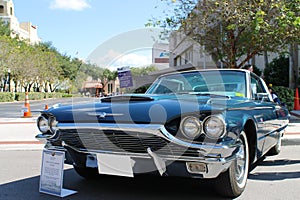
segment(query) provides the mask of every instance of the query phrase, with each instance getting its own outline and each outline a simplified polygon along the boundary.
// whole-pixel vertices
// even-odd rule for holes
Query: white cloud
[[[109,50],[104,56],[101,56],[96,59],[96,62],[99,66],[108,68],[113,71],[120,67],[128,66],[133,67],[140,67],[145,66],[153,64],[152,63],[151,51],[148,49],[142,49],[144,50],[134,51],[123,54],[113,50]]]
[[[92,7],[88,4],[87,0],[53,0],[51,3],[50,8],[53,9],[73,10],[79,11]]]

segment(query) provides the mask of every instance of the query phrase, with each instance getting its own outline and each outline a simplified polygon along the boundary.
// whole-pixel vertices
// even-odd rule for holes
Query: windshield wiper
[[[170,93],[166,93],[164,94],[175,95],[196,95],[203,96],[207,96],[215,98],[224,98],[231,99],[231,97],[227,95],[217,94],[211,93],[195,92],[172,92]]]
[[[217,98],[225,98],[230,99],[231,97],[227,95],[218,94],[210,93],[196,92],[189,92],[189,94],[197,95],[202,96],[207,96]]]

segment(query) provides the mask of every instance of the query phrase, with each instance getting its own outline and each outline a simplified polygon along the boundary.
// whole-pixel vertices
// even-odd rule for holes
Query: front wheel
[[[248,176],[249,168],[249,148],[246,135],[245,132],[241,132],[240,137],[241,145],[238,152],[236,154],[236,158],[231,164],[228,170],[220,175],[217,179],[216,186],[216,190],[223,196],[233,198],[237,197],[242,194],[246,186]]]

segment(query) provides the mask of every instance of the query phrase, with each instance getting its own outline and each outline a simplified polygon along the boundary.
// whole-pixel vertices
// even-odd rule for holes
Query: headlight
[[[189,116],[184,118],[183,119],[180,124],[180,130],[183,135],[189,139],[194,139],[200,136],[202,127],[201,126],[201,121],[200,123],[199,118],[193,116]]]
[[[45,117],[41,116],[37,119],[37,125],[39,130],[43,133],[47,133],[49,130],[49,125],[48,121]]]
[[[214,115],[210,116],[205,119],[204,118],[203,127],[204,132],[208,138],[214,139],[218,139],[224,136],[225,130],[225,123],[222,117],[217,115]]]
[[[56,117],[50,117],[49,122],[50,131],[53,133],[55,133],[55,132],[57,129],[57,123],[58,123],[55,118]]]

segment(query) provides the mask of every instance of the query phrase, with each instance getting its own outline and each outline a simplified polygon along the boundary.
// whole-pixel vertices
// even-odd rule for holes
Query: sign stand
[[[65,197],[78,192],[76,191],[70,190],[62,188],[63,184],[64,161],[65,157],[65,152],[59,151],[57,151],[43,150],[42,161],[41,174],[40,179],[39,192],[48,194],[61,197]]]

